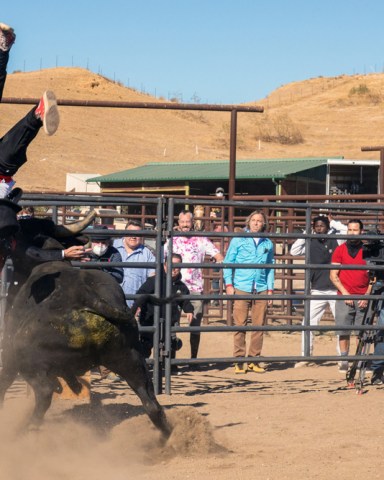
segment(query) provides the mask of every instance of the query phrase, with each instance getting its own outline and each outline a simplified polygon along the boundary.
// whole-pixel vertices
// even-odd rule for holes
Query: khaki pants
[[[234,303],[233,313],[234,323],[237,326],[245,326],[247,321],[249,309],[251,309],[251,317],[252,325],[257,326],[265,325],[267,308],[267,300],[259,300],[235,300]],[[251,333],[251,338],[248,356],[259,356],[261,353],[263,342],[263,331],[256,331]],[[246,332],[234,332],[234,356],[239,357],[246,357]],[[235,290],[235,294],[240,295],[246,295],[250,293],[236,289]],[[266,291],[262,292],[258,292],[258,294],[266,294]]]

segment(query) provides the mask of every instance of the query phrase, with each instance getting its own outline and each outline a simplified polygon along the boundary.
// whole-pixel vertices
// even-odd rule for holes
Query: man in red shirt
[[[368,302],[363,296],[370,294],[371,288],[368,270],[341,270],[335,269],[330,272],[331,280],[337,289],[339,295],[360,295],[363,297],[359,300],[347,299],[336,301],[335,316],[335,322],[337,326],[352,325],[361,325]],[[347,234],[352,237],[343,244],[338,246],[335,250],[332,257],[331,265],[366,265],[366,261],[363,258],[362,240],[353,238],[354,235],[361,235],[363,232],[363,225],[360,219],[353,219],[348,222]],[[339,338],[340,352],[341,356],[348,356],[350,341],[350,331],[339,331]],[[339,370],[343,372],[348,370],[348,361],[341,361],[339,365]]]

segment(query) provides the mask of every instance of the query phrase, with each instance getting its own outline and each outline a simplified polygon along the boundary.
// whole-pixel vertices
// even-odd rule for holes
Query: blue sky
[[[239,103],[260,100],[281,85],[320,76],[336,76],[342,74],[384,72],[384,55],[382,25],[384,14],[384,2],[380,0],[124,0],[32,0],[12,0],[2,5],[0,21],[10,24],[16,29],[17,41],[12,50],[9,71],[19,70],[26,71],[58,66],[80,66],[156,96],[177,97],[183,102],[222,103]]]

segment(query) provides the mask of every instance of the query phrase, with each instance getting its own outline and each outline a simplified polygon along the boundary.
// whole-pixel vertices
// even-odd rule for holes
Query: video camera
[[[375,231],[367,231],[366,234],[369,235],[378,235],[378,239],[372,239],[364,242],[362,249],[363,249],[363,259],[365,259],[368,265],[373,265],[384,266],[384,239],[380,230],[376,229]],[[378,280],[384,280],[384,271],[375,270],[370,273]]]

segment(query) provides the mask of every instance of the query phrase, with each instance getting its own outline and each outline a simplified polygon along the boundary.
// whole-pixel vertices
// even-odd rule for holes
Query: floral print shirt
[[[181,255],[183,263],[203,263],[205,256],[213,257],[220,253],[219,251],[207,237],[173,237],[172,251]],[[187,286],[191,293],[194,292],[203,292],[203,283],[202,268],[183,268],[181,270],[182,280]],[[165,254],[167,254],[169,242],[167,242],[165,246]]]

